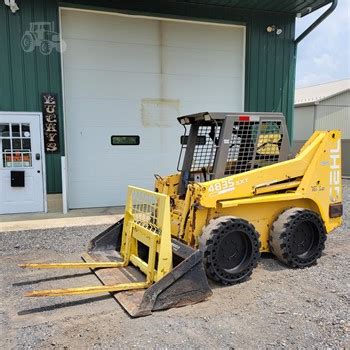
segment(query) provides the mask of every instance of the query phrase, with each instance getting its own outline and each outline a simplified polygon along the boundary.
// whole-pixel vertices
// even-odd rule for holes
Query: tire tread
[[[254,226],[244,219],[232,216],[222,216],[215,219],[211,219],[207,225],[203,228],[201,236],[199,238],[199,249],[203,252],[204,258],[204,263],[208,277],[217,282],[219,282],[225,285],[230,285],[242,282],[249,278],[252,273],[253,269],[257,266],[260,255],[260,248],[261,244],[258,232],[256,231]],[[253,232],[254,238],[257,243],[257,248],[255,251],[253,248],[253,256],[251,264],[248,270],[247,269],[243,272],[241,277],[234,281],[228,281],[219,277],[211,263],[211,258],[210,253],[212,246],[215,242],[214,236],[220,234],[222,227],[233,222],[239,222],[243,225],[247,225],[251,230]]]
[[[296,207],[288,209],[281,213],[275,222],[273,223],[269,238],[270,251],[276,256],[278,260],[291,267],[296,268],[301,268],[310,266],[316,263],[317,259],[320,258],[325,247],[326,233],[323,222],[320,216],[315,212],[309,209],[301,208]],[[317,253],[314,258],[310,263],[302,263],[296,259],[289,253],[287,249],[288,245],[288,241],[290,238],[292,230],[291,225],[293,224],[293,220],[298,216],[305,213],[309,213],[313,215],[319,222],[323,228],[320,233],[320,242],[319,247]]]

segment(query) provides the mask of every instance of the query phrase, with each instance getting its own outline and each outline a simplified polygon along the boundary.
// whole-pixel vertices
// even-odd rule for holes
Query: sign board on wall
[[[42,93],[42,106],[43,118],[44,138],[44,142],[45,152],[48,153],[59,152],[59,130],[57,108],[57,94],[47,93]]]

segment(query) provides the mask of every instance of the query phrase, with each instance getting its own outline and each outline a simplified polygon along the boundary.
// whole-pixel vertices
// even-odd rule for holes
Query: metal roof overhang
[[[215,6],[221,6],[230,8],[234,8],[238,10],[247,11],[268,12],[286,14],[302,17],[321,8],[322,7],[332,2],[332,0],[175,0],[176,3],[184,3],[200,5]]]

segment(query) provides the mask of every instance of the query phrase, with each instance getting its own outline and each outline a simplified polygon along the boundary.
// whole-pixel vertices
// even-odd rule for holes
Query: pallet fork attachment
[[[124,218],[113,225],[93,239],[90,243],[87,251],[82,257],[85,262],[69,263],[31,263],[18,265],[24,268],[39,268],[72,269],[90,268],[104,285],[52,290],[43,290],[28,292],[26,296],[35,297],[50,296],[80,295],[110,292],[114,297],[132,317],[136,317],[148,315],[153,311],[182,306],[199,302],[212,295],[203,266],[202,252],[171,238],[170,219],[170,196],[129,186],[125,214]]]

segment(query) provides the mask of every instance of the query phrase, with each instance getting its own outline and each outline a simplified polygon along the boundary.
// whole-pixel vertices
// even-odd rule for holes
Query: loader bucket
[[[129,186],[125,213],[124,218],[108,228],[89,242],[88,251],[82,255],[84,262],[76,263],[28,263],[19,266],[30,268],[90,268],[96,275],[103,285],[63,289],[34,291],[27,293],[30,297],[77,295],[110,292],[114,297],[132,317],[136,317],[149,315],[153,311],[188,305],[202,301],[212,294],[204,269],[202,252],[192,248],[171,237],[170,224],[170,199],[166,195]]]
[[[173,269],[157,282],[146,289],[122,291],[117,293],[112,293],[113,296],[132,317],[136,317],[149,315],[153,311],[166,309],[188,305],[202,301],[212,294],[204,269],[202,259],[202,252],[194,249],[172,238]],[[87,262],[112,261],[118,262],[123,260],[120,254],[121,237],[123,228],[123,218],[120,221],[113,225],[96,237],[90,242],[88,251],[82,255],[83,260]],[[117,269],[113,268],[95,269],[93,271],[101,282],[106,285],[135,282],[144,282],[146,277],[141,271],[132,265]]]

